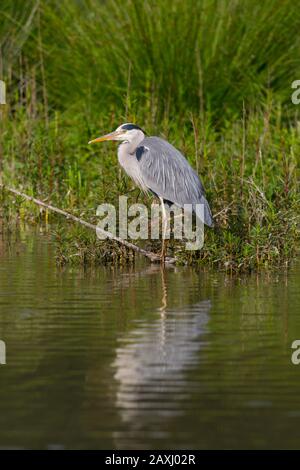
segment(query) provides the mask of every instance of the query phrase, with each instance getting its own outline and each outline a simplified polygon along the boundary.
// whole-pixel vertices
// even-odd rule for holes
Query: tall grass
[[[253,106],[264,100],[268,91],[272,91],[281,102],[286,103],[290,100],[291,82],[300,75],[300,39],[299,30],[300,10],[294,0],[273,0],[267,1],[247,0],[60,0],[16,2],[2,0],[0,13],[5,24],[1,42],[6,74],[16,54],[11,51],[21,52],[29,74],[35,69],[41,98],[45,84],[52,109],[74,109],[81,112],[114,112],[126,103],[127,111],[133,115],[138,112],[152,115],[154,120],[173,115],[178,121],[190,112],[199,113],[208,108],[218,120],[240,112],[243,102]],[[7,29],[12,35],[7,40]],[[14,61],[14,75],[17,66]]]
[[[300,41],[299,28],[300,10],[293,0],[150,0],[40,0],[14,1],[2,0],[0,8],[0,75],[7,83],[7,106],[1,110],[0,131],[0,173],[5,182],[23,187],[29,192],[47,197],[57,204],[91,218],[98,203],[104,200],[114,202],[119,194],[129,192],[132,186],[118,169],[114,148],[106,146],[90,149],[85,143],[101,131],[107,131],[124,121],[138,122],[151,133],[162,135],[183,151],[201,176],[214,212],[217,216],[217,229],[208,232],[204,249],[188,261],[206,261],[230,269],[245,269],[289,261],[296,246],[299,203],[297,166],[299,162],[299,131],[297,107],[290,102],[291,82],[300,77]],[[69,249],[76,249],[69,241]]]

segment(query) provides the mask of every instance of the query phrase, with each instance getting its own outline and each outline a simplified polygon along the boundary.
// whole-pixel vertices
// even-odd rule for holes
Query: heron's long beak
[[[118,140],[118,136],[120,136],[121,132],[119,131],[116,131],[112,132],[103,136],[96,138],[88,142],[88,144],[89,144],[106,141],[111,140]]]

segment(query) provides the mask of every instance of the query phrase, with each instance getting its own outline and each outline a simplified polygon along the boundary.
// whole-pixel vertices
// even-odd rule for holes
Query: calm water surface
[[[291,363],[291,343],[300,337],[300,263],[287,272],[231,278],[220,273],[210,272],[205,273],[189,268],[170,268],[165,270],[142,263],[134,268],[60,269],[55,266],[55,250],[48,235],[24,231],[8,240],[0,233],[0,339],[6,342],[8,364],[0,366],[0,448],[92,448],[96,449],[171,448],[300,448],[300,367]]]

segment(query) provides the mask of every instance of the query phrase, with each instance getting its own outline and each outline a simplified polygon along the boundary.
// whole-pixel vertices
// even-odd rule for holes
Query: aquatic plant
[[[115,147],[88,148],[87,141],[101,131],[109,131],[125,120],[141,123],[149,133],[164,136],[182,150],[201,176],[217,222],[215,230],[207,230],[204,249],[193,254],[184,252],[179,245],[171,244],[170,252],[175,252],[180,262],[207,264],[233,271],[287,264],[294,255],[299,237],[299,195],[298,186],[299,138],[298,109],[290,100],[292,81],[300,77],[299,34],[299,10],[293,1],[250,2],[219,0],[152,1],[124,0],[35,1],[13,2],[2,0],[0,10],[0,72],[7,85],[7,105],[0,110],[0,172],[2,181],[55,204],[94,223],[96,206],[103,201],[115,202],[119,194],[128,194],[133,198],[139,197],[131,183],[118,168]],[[63,261],[98,262],[120,262],[115,244],[95,242],[95,236],[68,227],[57,239],[59,259]],[[42,214],[28,202],[3,196],[2,213],[17,214],[20,218],[56,222],[55,216]]]

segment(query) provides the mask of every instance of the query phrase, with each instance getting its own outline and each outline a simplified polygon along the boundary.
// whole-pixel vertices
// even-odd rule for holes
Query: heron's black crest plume
[[[140,127],[134,124],[129,123],[127,124],[122,125],[122,129],[127,130],[137,129],[140,130],[146,135],[146,132]]]

